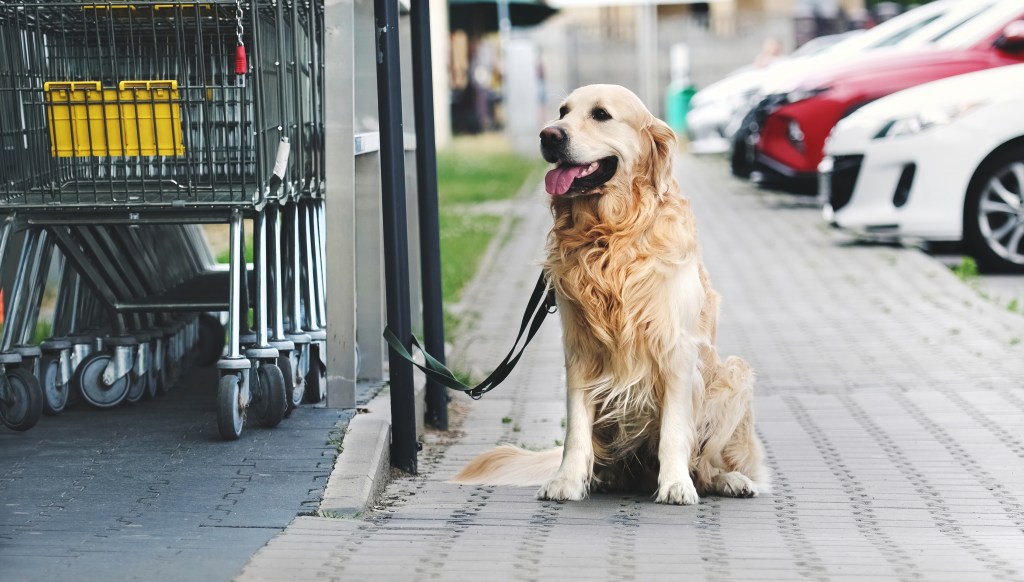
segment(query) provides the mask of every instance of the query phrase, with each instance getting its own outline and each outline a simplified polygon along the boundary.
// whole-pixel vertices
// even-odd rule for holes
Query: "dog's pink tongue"
[[[585,165],[578,166],[560,166],[549,171],[546,175],[545,180],[546,190],[549,194],[557,196],[565,194],[570,188],[574,180],[584,171],[589,167]]]

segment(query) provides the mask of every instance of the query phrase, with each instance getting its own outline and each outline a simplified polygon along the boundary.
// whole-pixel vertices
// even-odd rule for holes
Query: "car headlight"
[[[884,123],[880,130],[874,135],[874,139],[885,139],[916,135],[930,128],[945,125],[979,107],[985,101],[971,101],[958,103],[951,105],[926,107],[920,111],[893,118]]]

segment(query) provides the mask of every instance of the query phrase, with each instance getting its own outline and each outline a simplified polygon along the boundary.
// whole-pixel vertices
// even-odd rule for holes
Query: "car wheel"
[[[730,168],[733,176],[745,179],[749,178],[754,166],[749,161],[749,145],[746,140],[750,133],[745,129],[741,129],[734,135],[730,157]]]
[[[1017,147],[1005,151],[987,160],[978,170],[969,185],[964,214],[964,239],[980,268],[989,271],[1003,271],[1024,272],[1024,147]]]
[[[760,129],[754,115],[754,111],[750,111],[745,117],[731,139],[730,168],[733,175],[747,180],[754,169],[753,159],[754,154],[751,148],[755,147],[752,143],[754,135]]]

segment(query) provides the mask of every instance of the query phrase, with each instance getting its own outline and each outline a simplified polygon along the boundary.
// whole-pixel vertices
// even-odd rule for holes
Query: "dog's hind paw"
[[[655,500],[657,503],[681,505],[693,505],[699,503],[699,496],[692,482],[685,482],[682,481],[663,484],[659,487],[657,496]]]
[[[543,485],[536,494],[536,498],[540,500],[565,501],[578,501],[586,497],[587,491],[586,482],[582,479],[577,479],[559,476],[556,476]]]
[[[712,484],[713,490],[721,495],[731,497],[748,498],[758,496],[757,486],[747,477],[740,472],[734,471],[733,472],[725,473],[719,475],[714,478]]]

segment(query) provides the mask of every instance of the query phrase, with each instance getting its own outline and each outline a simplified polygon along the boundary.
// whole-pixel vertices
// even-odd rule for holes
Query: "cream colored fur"
[[[651,490],[660,503],[695,504],[703,493],[749,498],[766,490],[768,483],[762,447],[754,431],[752,405],[754,372],[737,356],[721,360],[715,347],[719,297],[710,285],[698,247],[694,217],[673,175],[672,164],[676,141],[671,128],[651,115],[636,96],[620,86],[594,85],[575,90],[563,103],[561,118],[548,126],[565,131],[564,162],[580,165],[614,156],[619,164],[613,178],[591,190],[552,197],[553,226],[548,243],[545,271],[556,291],[562,324],[567,378],[567,424],[564,448],[537,453],[505,445],[477,457],[452,480],[459,483],[501,485],[539,485],[538,499],[580,500],[592,490]],[[611,119],[596,118],[600,107]]]

